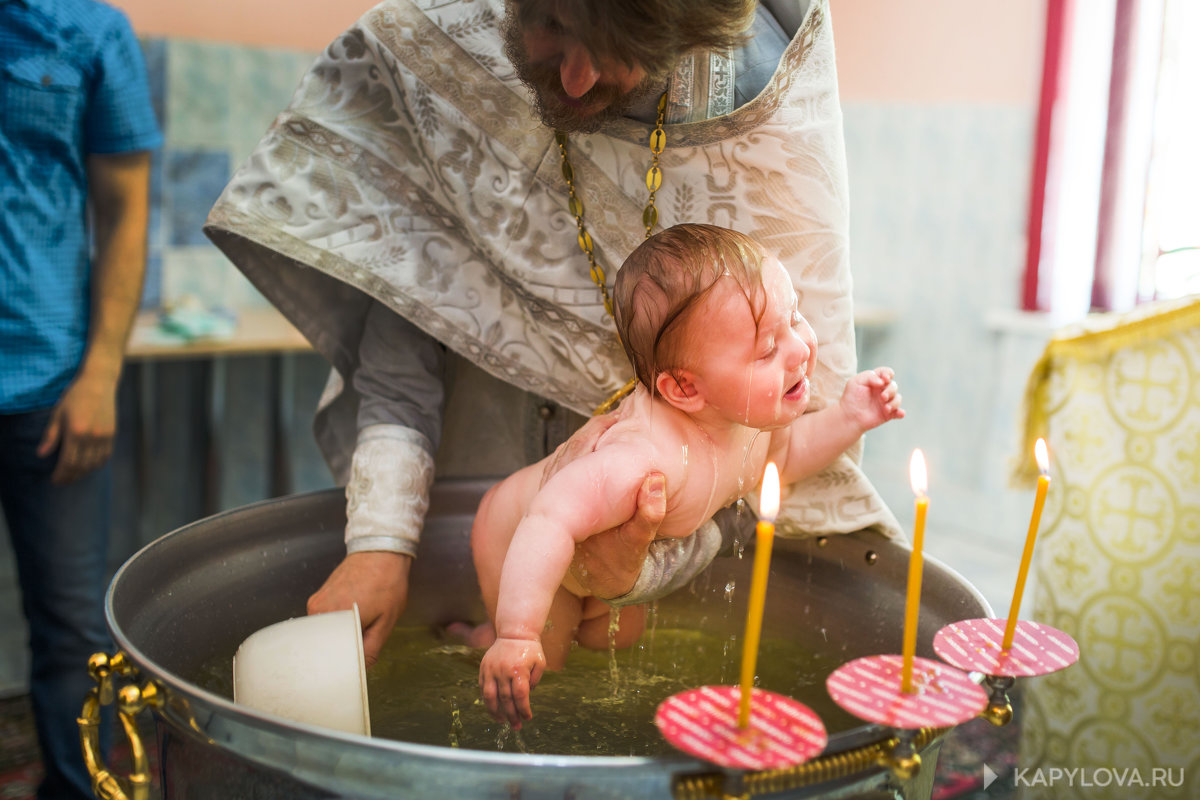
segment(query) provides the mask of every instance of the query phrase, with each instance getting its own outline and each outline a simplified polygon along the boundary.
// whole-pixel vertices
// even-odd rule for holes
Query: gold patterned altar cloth
[[[1100,315],[1055,335],[1034,370],[1027,389],[1024,453],[1031,453],[1035,437],[1045,437],[1050,450],[1052,479],[1034,559],[1035,600],[1026,617],[1063,629],[1080,643],[1080,663],[1048,677],[1024,680],[1021,749],[1015,781],[1022,799],[1200,798],[1200,297],[1147,305],[1127,314]],[[1029,463],[1021,477],[1032,477]]]

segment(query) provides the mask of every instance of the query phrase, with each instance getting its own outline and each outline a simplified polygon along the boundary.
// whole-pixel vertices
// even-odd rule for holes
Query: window
[[[1200,38],[1200,10],[1194,0],[1047,0],[1046,50],[1035,149],[1024,295],[1025,309],[1047,311],[1061,321],[1078,318],[1090,310],[1123,310],[1145,300],[1179,296],[1200,291],[1200,164],[1200,103],[1200,57],[1183,43]]]
[[[1137,293],[1141,299],[1178,297],[1200,292],[1200,54],[1194,44],[1200,41],[1200,5],[1190,0],[1167,0],[1161,61],[1158,76],[1154,114],[1154,134],[1147,188],[1142,260]]]

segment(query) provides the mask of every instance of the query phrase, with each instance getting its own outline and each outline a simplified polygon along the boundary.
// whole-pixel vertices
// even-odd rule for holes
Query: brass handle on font
[[[149,800],[150,773],[147,755],[137,727],[136,714],[146,707],[158,707],[162,702],[162,692],[154,682],[148,680],[143,686],[127,685],[115,694],[117,705],[116,711],[129,742],[133,766],[131,774],[125,778],[119,777],[110,771],[104,763],[99,742],[101,707],[114,703],[114,676],[136,676],[136,670],[123,652],[110,656],[102,652],[93,654],[88,663],[88,670],[96,684],[86,695],[78,722],[84,759],[92,782],[93,793],[101,800]],[[127,792],[123,784],[128,784]]]

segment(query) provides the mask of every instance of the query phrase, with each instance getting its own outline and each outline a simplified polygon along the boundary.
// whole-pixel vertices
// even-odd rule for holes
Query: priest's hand
[[[639,492],[635,516],[617,528],[589,537],[578,545],[569,571],[583,588],[602,599],[618,598],[632,590],[645,562],[649,546],[654,540],[665,515],[666,505],[665,477],[660,473],[651,473],[645,480]]]
[[[367,551],[348,554],[317,591],[307,601],[307,613],[312,614],[349,609],[357,602],[363,628],[363,644],[366,663],[369,668],[377,661],[381,650],[406,605],[410,570],[413,558],[409,555],[383,551]]]
[[[650,544],[654,540],[665,515],[666,505],[665,477],[658,473],[651,473],[645,480],[639,492],[636,512],[631,519],[614,529],[591,536],[578,545],[569,571],[583,589],[602,599],[616,598],[630,591],[640,575]],[[580,429],[555,451],[543,474],[542,485],[556,472],[582,455],[592,452],[601,436],[618,421],[622,412],[620,407],[608,413],[591,417]]]

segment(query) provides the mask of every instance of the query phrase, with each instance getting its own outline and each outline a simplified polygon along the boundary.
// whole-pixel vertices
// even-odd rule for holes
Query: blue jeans
[[[26,413],[0,415],[0,498],[16,557],[24,613],[29,627],[29,643],[32,654],[30,689],[39,743],[46,775],[38,793],[38,798],[94,798],[82,756],[77,721],[86,693],[94,685],[86,670],[90,654],[113,649],[104,618],[103,600],[107,582],[107,556],[111,486],[110,463],[72,483],[56,486],[49,482],[58,454],[38,458],[36,449],[50,416],[50,409]],[[108,735],[111,725],[102,728]]]

